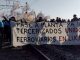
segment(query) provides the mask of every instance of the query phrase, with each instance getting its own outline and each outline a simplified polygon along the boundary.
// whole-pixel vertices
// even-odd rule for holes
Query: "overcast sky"
[[[30,4],[31,9],[35,10],[37,12],[41,11],[46,15],[50,15],[52,19],[52,16],[54,18],[58,16],[62,18],[66,18],[64,19],[68,18],[72,18],[73,13],[74,14],[77,14],[79,18],[80,16],[80,0],[21,0],[21,2],[23,2],[27,1],[28,3],[29,4]]]
[[[41,11],[46,15],[50,15],[51,17],[52,18],[59,17],[67,19],[70,18],[71,19],[73,15],[73,14],[77,14],[79,18],[80,16],[80,0],[18,0],[22,3],[28,2],[28,4],[29,4],[31,9],[34,10],[35,10],[36,14],[37,13]],[[2,3],[3,2],[1,2],[1,3]],[[0,0],[0,1],[1,1],[1,0]]]

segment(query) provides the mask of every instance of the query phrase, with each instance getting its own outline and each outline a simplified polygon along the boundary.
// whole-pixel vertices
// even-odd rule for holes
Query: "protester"
[[[4,26],[3,31],[4,31],[4,35],[3,39],[4,37],[4,42],[6,42],[10,41],[11,37],[11,32],[10,34],[11,31],[10,22],[4,15],[3,17],[3,21],[2,21]]]
[[[15,17],[11,16],[13,17],[9,18],[9,21],[15,21],[16,23],[16,21]]]
[[[69,18],[67,22],[71,22]]]
[[[57,23],[61,23],[61,18],[57,17],[56,20]]]
[[[51,19],[50,22],[55,22],[55,19]]]
[[[66,23],[66,20],[64,19],[63,18],[61,22],[63,23]]]
[[[37,22],[41,22],[45,20],[41,17],[38,17],[40,18],[35,21]]]
[[[71,22],[78,21],[80,20],[78,19],[76,14],[74,14],[73,17],[73,19],[71,19]]]
[[[0,48],[2,48],[3,38],[3,30],[4,26],[1,18],[0,20]]]
[[[38,19],[34,21],[38,22],[45,21],[45,18],[43,13],[41,11],[39,14],[38,12],[36,19]]]

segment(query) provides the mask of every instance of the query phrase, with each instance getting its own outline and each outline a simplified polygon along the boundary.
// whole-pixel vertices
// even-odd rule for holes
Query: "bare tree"
[[[23,5],[23,13],[28,11],[30,8],[27,2],[26,3],[24,7]]]

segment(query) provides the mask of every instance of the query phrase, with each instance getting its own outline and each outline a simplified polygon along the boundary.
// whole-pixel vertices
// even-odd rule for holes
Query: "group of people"
[[[16,17],[11,17],[8,19],[4,16],[2,16],[3,20],[0,20],[0,47],[1,47],[3,42],[6,41],[10,41],[11,43],[11,35],[12,37],[11,32],[12,31],[11,28],[12,26],[11,25],[15,22],[21,21],[22,23],[22,20],[25,20],[23,19],[17,21],[15,18]],[[62,19],[58,17],[55,19],[50,19],[49,23],[50,22],[56,22],[59,23],[57,22],[61,23],[64,22],[62,23],[70,22],[79,21],[80,19],[80,18],[77,18],[77,15],[73,15],[73,18],[72,19],[67,21],[64,19]],[[42,17],[37,18],[39,19],[35,18],[35,22],[40,22],[45,21],[46,23],[47,20],[42,18]],[[11,22],[12,22],[12,23],[11,24]]]
[[[14,21],[15,23],[16,19],[15,21],[15,17],[11,17],[8,19],[4,16],[2,16],[3,20],[0,20],[0,47],[2,47],[2,44],[5,42],[10,42],[11,44],[11,24],[13,23],[10,23]]]
[[[50,22],[63,23],[69,22],[80,21],[80,17],[79,19],[76,14],[74,14],[72,19],[70,20],[69,18],[68,20],[59,18],[60,17],[56,17],[56,19],[50,19],[49,21],[45,19],[44,19],[41,17],[40,16],[37,20],[36,18],[36,22],[42,22],[40,21]]]

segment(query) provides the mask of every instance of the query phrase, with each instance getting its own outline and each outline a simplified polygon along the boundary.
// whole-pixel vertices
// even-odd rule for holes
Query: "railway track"
[[[58,47],[54,45],[42,45],[40,46],[35,46],[35,47],[48,57],[49,57],[50,60],[76,60],[75,56],[71,53],[60,48],[64,48],[62,47]]]
[[[7,49],[6,50],[4,49],[4,51],[3,52],[0,52],[0,55],[2,55],[3,57],[8,57],[8,55],[9,55],[9,59],[8,60],[10,59],[10,55],[12,55],[11,57],[13,57],[14,60],[20,60],[21,58],[22,60],[77,60],[77,56],[79,58],[80,56],[78,54],[76,55],[73,54],[74,50],[72,50],[72,49],[74,49],[74,47],[72,48],[72,46],[69,47],[69,46],[66,47],[65,45],[63,48],[62,46],[54,46],[54,45],[27,45],[20,48],[19,46],[19,49],[17,48],[10,49],[8,48],[8,50]],[[19,58],[16,59],[15,57],[19,57]],[[5,53],[7,56],[4,55]],[[72,50],[73,52],[70,51]],[[20,58],[19,56],[21,56]],[[68,49],[66,50],[66,49]],[[7,55],[7,54],[9,54]],[[6,60],[6,58],[5,59]],[[71,48],[72,48],[72,49]],[[77,55],[78,55],[78,56]],[[78,60],[79,60],[79,59]]]
[[[24,48],[27,50],[31,51],[36,57],[36,58],[40,58],[37,60],[52,60],[42,52],[37,48],[33,45],[28,45]],[[26,52],[27,52],[27,51],[26,50]]]
[[[1,55],[0,60],[52,60],[44,54],[42,54],[44,53],[39,50],[33,45],[28,45],[24,47],[23,47],[9,48],[10,47],[2,48],[0,51],[0,57]]]
[[[36,58],[39,57],[37,58],[41,58],[37,60],[70,60],[71,58],[71,57],[68,59],[67,58],[69,57],[64,54],[69,54],[70,57],[71,55],[70,54],[66,52],[56,48],[55,46],[50,46],[46,45],[48,46],[44,45],[40,46],[34,45],[28,45],[25,47],[27,51],[29,48],[29,52],[30,50],[34,55],[35,53]],[[73,57],[72,56],[72,58],[73,58]]]
[[[62,54],[62,51],[60,51],[53,46],[53,48],[50,46],[43,45],[41,46],[35,46],[36,48],[48,57],[49,57],[50,60],[65,60],[64,54]]]

